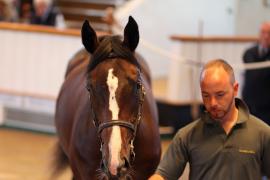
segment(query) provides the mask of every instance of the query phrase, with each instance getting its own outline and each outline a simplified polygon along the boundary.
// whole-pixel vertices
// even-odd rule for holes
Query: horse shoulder
[[[79,101],[80,97],[84,92],[86,95],[86,90],[84,89],[85,79],[85,73],[86,65],[84,65],[88,63],[81,63],[81,64],[71,71],[64,81],[59,93],[56,104],[55,121],[55,123],[59,133],[63,134],[59,134],[59,138],[64,137],[63,141],[66,146],[71,137],[71,134],[74,122],[74,117],[76,113],[77,109],[77,107],[80,103]]]

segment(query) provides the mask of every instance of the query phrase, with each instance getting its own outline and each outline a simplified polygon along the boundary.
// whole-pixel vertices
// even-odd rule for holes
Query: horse
[[[87,20],[83,24],[81,31],[82,44],[84,45],[84,49],[78,52],[69,62],[66,72],[65,78],[59,93],[56,104],[55,119],[55,123],[58,139],[58,149],[56,156],[55,173],[59,172],[69,165],[73,174],[73,179],[79,180],[116,179],[144,180],[151,176],[154,172],[160,160],[161,150],[158,122],[157,108],[155,100],[152,93],[150,72],[146,61],[135,51],[139,42],[139,33],[138,26],[135,20],[130,16],[128,22],[125,27],[123,36],[111,35],[98,36]]]

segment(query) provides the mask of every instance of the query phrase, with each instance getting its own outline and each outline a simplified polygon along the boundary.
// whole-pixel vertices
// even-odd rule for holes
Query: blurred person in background
[[[52,0],[33,0],[34,10],[31,16],[30,21],[31,24],[44,25],[60,27],[64,28],[65,27],[64,18],[63,16],[58,9],[53,4]]]
[[[270,67],[266,68],[246,70],[244,78],[244,84],[242,94],[243,99],[247,104],[252,114],[258,117],[264,121],[270,126],[270,82],[269,84],[270,76]],[[243,58],[244,63],[250,63],[261,62],[265,61],[270,60],[270,22],[265,22],[260,26],[259,40],[257,44],[250,48],[245,51]]]
[[[104,19],[103,17],[103,21],[107,23],[109,27],[109,33],[114,34],[118,34],[122,32],[123,30],[123,28],[119,23],[114,16],[114,11],[115,9],[111,7],[110,7],[106,9]]]
[[[32,0],[20,0],[18,3],[19,20],[19,22],[24,23],[30,24],[28,23],[30,23],[30,19],[33,12],[33,5]]]
[[[0,0],[0,21],[13,22],[17,21],[18,19],[16,7],[14,6],[14,2],[10,0]]]

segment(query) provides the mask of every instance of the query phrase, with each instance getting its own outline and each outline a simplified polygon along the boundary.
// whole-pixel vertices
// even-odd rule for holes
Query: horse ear
[[[96,33],[92,27],[90,26],[88,21],[86,20],[85,20],[82,27],[81,32],[82,42],[85,48],[89,53],[93,53],[96,49],[98,45],[98,41]]]
[[[131,15],[130,17],[129,15],[129,19],[127,24],[124,30],[124,39],[123,43],[132,51],[134,51],[136,48],[138,44],[139,40],[139,33],[138,26],[136,22]]]

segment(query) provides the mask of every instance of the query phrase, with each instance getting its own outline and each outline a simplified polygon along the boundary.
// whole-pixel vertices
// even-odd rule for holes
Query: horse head
[[[99,175],[103,178],[108,179],[112,179],[116,178],[121,179],[131,178],[132,170],[132,162],[135,157],[133,144],[141,117],[144,93],[144,87],[141,78],[141,69],[134,53],[139,41],[139,33],[136,21],[130,16],[129,20],[124,30],[124,34],[123,38],[119,36],[105,36],[98,38],[96,33],[90,25],[88,21],[84,22],[81,33],[82,35],[82,41],[86,50],[92,55],[87,70],[87,89],[89,93],[91,107],[88,107],[92,114],[92,119],[96,127],[97,133],[100,139],[100,148],[102,155],[101,166]]]

